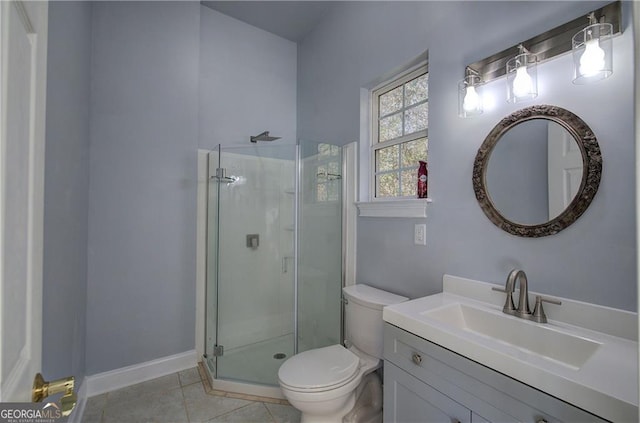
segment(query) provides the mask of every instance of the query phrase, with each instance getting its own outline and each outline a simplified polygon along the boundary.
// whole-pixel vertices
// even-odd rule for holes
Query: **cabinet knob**
[[[416,365],[420,365],[422,361],[422,357],[420,354],[416,353],[415,352],[412,356],[412,360]]]

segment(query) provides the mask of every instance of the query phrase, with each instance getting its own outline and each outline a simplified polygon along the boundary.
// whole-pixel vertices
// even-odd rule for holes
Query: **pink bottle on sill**
[[[428,186],[428,174],[427,163],[424,161],[419,161],[418,175],[417,190],[417,198],[427,198]]]

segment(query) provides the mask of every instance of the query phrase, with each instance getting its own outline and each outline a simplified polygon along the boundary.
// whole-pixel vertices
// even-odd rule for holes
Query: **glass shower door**
[[[219,150],[216,168],[209,171],[215,176],[210,184],[216,192],[210,192],[209,217],[217,220],[216,233],[210,233],[216,240],[216,257],[209,258],[215,261],[216,284],[208,283],[209,288],[215,286],[215,295],[208,296],[211,307],[215,301],[215,318],[207,319],[215,328],[208,329],[208,341],[213,344],[207,353],[215,356],[215,378],[268,385],[277,385],[277,371],[284,359],[294,354],[294,218],[296,147],[289,145],[282,146],[259,144],[245,147],[223,147]]]
[[[341,299],[343,282],[342,203],[343,171],[342,148],[333,144],[302,141],[300,145],[300,191],[298,233],[299,244],[297,318],[298,326],[297,335],[299,352],[330,345],[340,343],[342,322],[341,315],[342,306]]]
[[[341,339],[341,289],[343,284],[342,225],[342,148],[336,145],[303,142],[299,146],[267,144],[227,147],[223,146],[209,154],[207,261],[206,362],[215,379],[277,386],[277,372],[281,364],[295,353],[338,343]]]

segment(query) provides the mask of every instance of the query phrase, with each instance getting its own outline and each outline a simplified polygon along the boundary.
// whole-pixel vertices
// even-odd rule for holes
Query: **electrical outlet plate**
[[[416,245],[420,245],[425,246],[426,244],[426,224],[415,224],[414,229],[414,244]]]

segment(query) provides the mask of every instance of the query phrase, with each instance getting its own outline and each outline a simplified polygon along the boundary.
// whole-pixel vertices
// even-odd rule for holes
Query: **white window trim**
[[[428,137],[428,129],[377,144],[378,133],[377,129],[378,121],[377,117],[378,107],[377,101],[373,101],[374,92],[387,88],[391,90],[413,79],[423,73],[426,65],[428,70],[428,61],[422,61],[410,67],[401,77],[396,76],[368,90],[368,103],[366,120],[368,121],[366,137],[361,137],[361,152],[367,151],[363,158],[367,157],[369,162],[366,166],[362,166],[360,175],[368,182],[368,189],[361,191],[361,195],[367,193],[368,201],[355,202],[361,217],[389,217],[412,218],[427,218],[427,205],[432,202],[431,198],[422,199],[402,197],[392,198],[375,198],[375,150],[402,143],[412,139]],[[365,118],[362,114],[366,111],[362,108],[361,117]],[[362,96],[365,94],[363,89]]]
[[[433,201],[429,198],[421,199],[407,199],[385,200],[380,200],[364,202],[356,202],[359,212],[359,216],[364,217],[389,217],[412,218],[427,218],[427,205]]]

